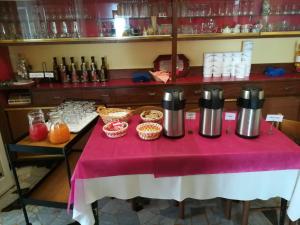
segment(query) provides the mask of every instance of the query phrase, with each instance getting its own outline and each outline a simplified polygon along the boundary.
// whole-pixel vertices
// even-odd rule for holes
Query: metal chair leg
[[[184,219],[185,217],[185,206],[184,201],[180,201],[182,202],[179,202],[179,205],[180,215],[179,215],[181,219]]]
[[[225,215],[225,218],[229,220],[231,219],[231,214],[232,204],[232,200],[226,199],[225,200],[225,204],[224,209],[225,207],[225,213],[224,211]]]
[[[249,214],[250,206],[250,201],[243,201],[243,205],[242,220],[242,225],[248,225]]]
[[[284,225],[285,221],[287,206],[287,200],[286,200],[282,198],[281,199],[280,215],[280,218],[279,225]]]
[[[98,203],[96,200],[93,204],[92,202],[92,208],[95,220],[95,225],[99,225],[99,221],[98,210]]]
[[[291,221],[290,219],[289,224],[290,225],[297,225],[298,224],[297,221]]]

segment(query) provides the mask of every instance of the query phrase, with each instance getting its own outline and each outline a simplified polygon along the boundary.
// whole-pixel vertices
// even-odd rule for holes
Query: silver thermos
[[[237,105],[239,108],[237,125],[236,126],[236,134],[241,137],[246,138],[254,138],[259,136],[260,132],[260,128],[261,110],[263,106],[264,100],[264,91],[260,88],[252,86],[248,86],[243,88],[240,96],[237,101]]]
[[[173,89],[169,89],[165,90],[163,98],[162,104],[164,111],[164,115],[163,132],[166,137],[174,138],[178,138],[183,137],[185,133],[184,120],[184,112],[185,104],[184,93],[182,89],[176,88],[171,88]]]
[[[204,87],[201,98],[199,99],[200,113],[200,119],[199,134],[206,137],[217,137],[221,136],[222,132],[222,114],[224,103],[223,94],[223,90],[220,88],[216,86],[206,86],[208,87]]]

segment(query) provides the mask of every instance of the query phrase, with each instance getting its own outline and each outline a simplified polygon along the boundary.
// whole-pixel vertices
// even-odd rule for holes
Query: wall
[[[89,61],[91,56],[95,56],[99,64],[100,56],[107,56],[108,62],[111,69],[147,68],[152,67],[154,59],[160,54],[171,54],[171,42],[149,42],[127,43],[84,44],[54,45],[9,46],[9,48],[12,64],[15,71],[18,52],[23,54],[33,66],[34,70],[42,70],[42,62],[46,62],[49,70],[52,66],[52,56],[60,57],[65,56],[67,57],[74,56],[75,60],[79,61],[81,56],[87,56]],[[254,42],[253,63],[257,64],[264,63],[290,63],[294,61],[294,58],[296,42],[300,40],[299,38],[267,38],[263,39],[252,39]],[[191,66],[201,66],[203,63],[203,52],[238,51],[241,49],[242,39],[234,39],[232,40],[213,40],[191,41],[182,41],[178,42],[178,52],[186,55],[190,60]]]

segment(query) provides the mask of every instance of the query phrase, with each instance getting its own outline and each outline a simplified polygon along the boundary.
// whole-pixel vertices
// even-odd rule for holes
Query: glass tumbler
[[[29,136],[32,141],[41,141],[47,138],[48,132],[47,126],[46,126],[45,122],[44,113],[41,111],[43,110],[38,110],[30,112],[29,112],[27,116],[28,116],[29,126]]]
[[[70,138],[70,131],[67,125],[64,121],[62,117],[62,114],[58,112],[51,112],[50,114],[49,112],[50,121],[50,125],[49,132],[48,136],[50,143],[55,144],[61,144],[67,142]]]

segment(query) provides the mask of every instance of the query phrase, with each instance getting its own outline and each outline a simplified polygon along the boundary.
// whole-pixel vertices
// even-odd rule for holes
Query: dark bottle
[[[89,81],[89,77],[86,63],[84,57],[81,57],[81,82],[82,82],[84,83]]]
[[[102,59],[102,63],[100,71],[100,82],[107,82],[108,80],[108,72],[105,60],[105,57],[100,58]]]
[[[74,57],[70,57],[71,63],[71,79],[72,83],[76,83],[80,82],[79,77],[77,72],[77,68],[76,65],[74,61]]]
[[[93,55],[91,58],[91,63],[90,67],[91,71],[91,81],[94,82],[99,82],[99,77],[97,68],[97,64],[95,63],[95,59]]]
[[[57,58],[55,56],[53,59],[53,76],[54,74],[53,81],[55,82],[59,82],[60,80],[60,70],[59,66],[57,62]]]
[[[60,65],[60,79],[62,83],[66,83],[70,81],[70,79],[68,67],[66,63],[65,57],[62,57],[62,63]]]

